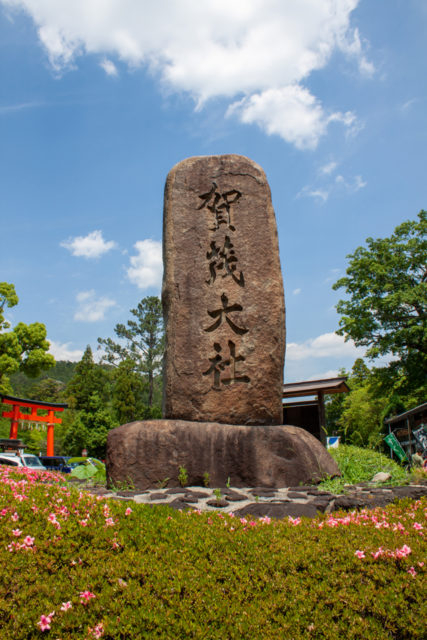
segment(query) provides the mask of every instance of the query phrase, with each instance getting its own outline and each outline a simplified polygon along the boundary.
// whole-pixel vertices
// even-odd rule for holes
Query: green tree
[[[143,401],[143,396],[146,385],[141,376],[134,372],[134,362],[130,360],[125,360],[120,362],[114,373],[113,377],[114,383],[112,393],[112,405],[119,423],[123,424],[146,418],[147,414],[147,406]]]
[[[74,374],[67,386],[65,394],[70,405],[73,409],[90,411],[92,406],[91,396],[96,393],[104,402],[107,402],[109,393],[109,377],[107,372],[99,365],[94,362],[92,350],[88,344],[80,362],[76,365]]]
[[[104,402],[97,393],[93,393],[88,400],[86,409],[76,413],[73,421],[64,438],[62,446],[68,455],[80,456],[83,449],[87,449],[88,455],[98,458],[104,459],[105,455],[107,436],[110,429],[117,426]]]
[[[127,325],[117,324],[114,330],[117,337],[122,342],[115,342],[110,338],[104,339],[98,338],[99,347],[105,350],[104,361],[116,366],[120,363],[127,360],[133,363],[133,372],[147,378],[148,384],[148,406],[152,407],[155,383],[155,376],[160,374],[164,349],[164,333],[161,302],[158,297],[152,296],[145,298],[138,304],[137,308],[130,311],[134,319],[128,320]]]
[[[0,393],[12,393],[9,376],[19,370],[30,377],[35,377],[42,371],[54,366],[55,362],[54,357],[48,353],[49,343],[46,339],[46,329],[44,324],[38,322],[27,325],[20,322],[10,331],[10,324],[4,317],[5,308],[12,308],[18,304],[18,297],[13,284],[1,282],[0,287]]]
[[[425,376],[427,364],[427,214],[423,209],[415,221],[407,221],[398,226],[388,239],[366,239],[367,247],[358,247],[353,254],[348,255],[349,263],[345,276],[332,285],[335,290],[344,288],[349,298],[338,302],[337,311],[341,314],[339,334],[354,341],[356,345],[368,347],[366,354],[371,359],[390,354],[400,360],[396,368],[403,368],[407,375],[418,379]]]
[[[343,401],[343,410],[338,422],[344,443],[365,447],[378,448],[382,441],[384,410],[387,403],[387,398],[381,397],[376,394],[369,382],[365,382],[359,385],[356,385]]]

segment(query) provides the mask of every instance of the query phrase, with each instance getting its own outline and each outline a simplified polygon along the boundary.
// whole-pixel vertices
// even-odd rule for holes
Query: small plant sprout
[[[209,487],[210,481],[210,476],[209,472],[205,471],[203,475],[203,483],[205,487]]]
[[[167,477],[162,480],[160,480],[157,482],[159,489],[165,488],[167,485],[170,479],[171,478]]]
[[[213,492],[218,502],[221,501],[222,497],[221,491],[218,487],[217,489],[214,489]]]
[[[188,473],[185,467],[181,466],[179,468],[178,480],[181,486],[183,486],[187,485],[188,481]]]
[[[226,486],[229,490],[231,485],[230,477],[229,475],[227,479]]]

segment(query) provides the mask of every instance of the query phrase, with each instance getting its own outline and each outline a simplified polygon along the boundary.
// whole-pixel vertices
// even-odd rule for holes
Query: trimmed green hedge
[[[278,638],[299,640],[309,638],[411,639],[424,638],[426,613],[425,520],[427,501],[406,502],[373,511],[320,517],[314,520],[289,519],[280,521],[241,519],[220,513],[174,512],[163,505],[155,507],[95,498],[66,484],[60,475],[14,470],[4,467],[0,469],[0,547],[1,551],[0,638],[18,640],[48,637],[62,640],[100,638],[110,639],[171,638],[239,639]]]

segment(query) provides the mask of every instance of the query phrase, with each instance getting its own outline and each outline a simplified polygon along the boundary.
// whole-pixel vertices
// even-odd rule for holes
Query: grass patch
[[[333,493],[342,493],[345,489],[344,485],[370,481],[376,473],[383,471],[391,474],[391,479],[384,484],[390,486],[408,484],[410,477],[406,470],[400,465],[386,456],[373,450],[350,445],[341,445],[336,449],[329,449],[328,451],[336,461],[342,475],[340,478],[327,479],[318,486]]]
[[[175,512],[164,506],[149,506],[96,498],[67,484],[59,474],[33,472],[0,468],[0,627],[2,640],[22,640],[50,637],[63,640],[101,638],[109,639],[174,638],[221,639],[307,638],[375,640],[397,638],[404,640],[423,638],[426,600],[425,531],[426,498],[415,502],[406,501],[381,509],[307,519],[289,519],[280,521],[240,519],[223,513]]]

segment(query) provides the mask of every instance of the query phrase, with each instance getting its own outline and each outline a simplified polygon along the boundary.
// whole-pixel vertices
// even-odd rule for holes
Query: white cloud
[[[360,357],[364,357],[365,348],[357,348],[351,340],[345,342],[344,338],[332,332],[323,334],[313,339],[310,339],[302,343],[288,343],[286,349],[286,359],[289,361],[297,361],[309,358],[344,358],[353,357],[353,359]]]
[[[294,295],[299,295],[301,292],[301,288],[297,288],[293,290],[292,293]]]
[[[320,168],[320,173],[324,175],[329,175],[334,172],[334,171],[338,165],[336,161],[331,161]]]
[[[50,345],[49,352],[54,356],[56,360],[74,361],[75,362],[81,360],[83,354],[83,350],[77,349],[71,349],[70,346],[71,343],[60,343],[49,339]]]
[[[85,236],[79,236],[74,238],[70,238],[66,241],[61,242],[60,245],[70,251],[75,256],[89,258],[97,258],[116,247],[116,243],[113,241],[105,241],[101,230],[96,230]]]
[[[74,315],[74,319],[77,321],[86,322],[97,322],[104,319],[105,314],[108,309],[116,305],[115,301],[107,297],[103,297],[97,298],[94,290],[79,292],[76,297],[79,306]]]
[[[32,102],[20,103],[0,107],[0,115],[5,115],[9,113],[13,113],[28,109],[43,107],[46,103],[35,101]]]
[[[116,65],[110,60],[105,58],[100,62],[100,66],[103,68],[107,75],[112,76],[114,77],[118,75],[118,71]]]
[[[32,17],[37,27],[39,38],[54,69],[59,72],[75,67],[79,57],[87,54],[98,56],[105,71],[113,75],[116,67],[112,59],[116,58],[132,68],[144,67],[157,77],[168,90],[189,93],[200,108],[209,98],[223,96],[233,103],[229,111],[245,122],[253,122],[269,133],[274,133],[301,149],[314,148],[331,121],[340,121],[349,129],[354,128],[355,116],[350,112],[332,111],[322,105],[318,97],[311,94],[304,85],[311,73],[327,66],[333,54],[341,54],[357,63],[361,75],[370,75],[375,70],[363,51],[369,46],[351,24],[351,14],[360,0],[301,0],[290,2],[279,0],[215,0],[165,0],[158,2],[135,0],[72,0],[0,0],[6,7],[24,10]]]
[[[301,189],[301,191],[297,194],[296,198],[305,197],[311,197],[320,201],[323,203],[327,201],[330,195],[330,191],[326,189],[318,188],[313,188],[307,185]]]
[[[339,173],[332,182],[330,181],[320,186],[306,185],[300,190],[296,196],[296,198],[305,197],[311,197],[323,203],[327,201],[331,194],[343,192],[350,193],[354,193],[367,186],[367,182],[359,174],[347,180]],[[320,172],[326,177],[331,173],[332,173],[335,167],[335,163],[328,164]],[[330,168],[333,164],[334,167]]]
[[[310,376],[307,381],[314,380],[321,380],[333,378],[337,377],[340,375],[338,369],[330,369],[330,370]]]
[[[130,257],[130,266],[127,270],[127,274],[130,281],[140,289],[155,288],[160,289],[161,285],[163,271],[162,254],[162,243],[149,239],[136,242],[134,246],[138,254]]]
[[[367,187],[367,182],[363,180],[361,176],[360,175],[356,175],[354,179],[353,189],[356,191],[365,187],[366,185]]]
[[[319,101],[306,89],[296,84],[278,89],[270,89],[252,95],[232,104],[227,111],[227,115],[237,114],[243,123],[256,124],[268,134],[276,134],[299,149],[314,149],[318,144],[319,140],[325,133],[330,122],[337,121],[349,126],[353,124],[355,120],[354,114],[337,112],[327,115]]]

